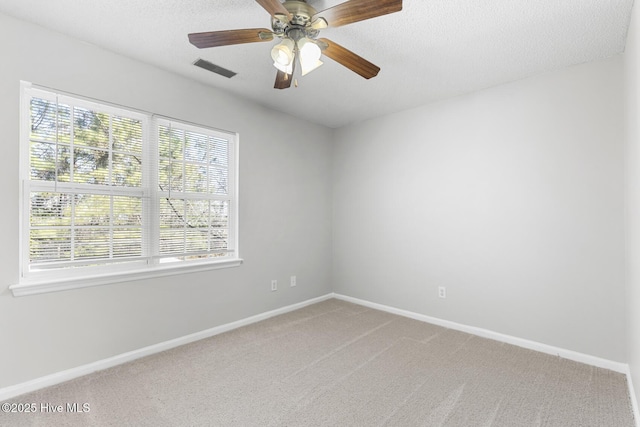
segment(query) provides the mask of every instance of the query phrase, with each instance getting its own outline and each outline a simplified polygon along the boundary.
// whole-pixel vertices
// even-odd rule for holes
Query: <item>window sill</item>
[[[130,271],[90,276],[82,276],[66,278],[24,280],[9,287],[15,297],[60,291],[131,281],[189,273],[225,268],[236,267],[242,264],[243,260],[239,258],[225,260],[212,262],[183,265],[179,265],[159,266],[152,269],[148,268]]]

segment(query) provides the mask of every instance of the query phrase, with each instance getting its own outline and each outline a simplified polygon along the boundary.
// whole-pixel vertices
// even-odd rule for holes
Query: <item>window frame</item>
[[[20,91],[20,131],[19,136],[20,150],[19,179],[19,282],[9,287],[14,296],[19,296],[130,281],[238,266],[243,262],[239,255],[238,197],[239,169],[239,134],[114,104],[68,93],[22,81]],[[30,192],[34,189],[44,191],[51,186],[51,182],[30,181],[30,129],[31,125],[30,102],[33,97],[49,99],[53,96],[72,101],[74,106],[86,107],[112,114],[122,114],[142,121],[143,166],[141,187],[113,188],[111,194],[116,195],[131,193],[142,194],[143,221],[142,226],[142,256],[134,261],[121,263],[117,262],[96,266],[89,266],[30,272]],[[228,143],[228,195],[213,197],[228,200],[228,240],[229,254],[223,257],[162,263],[159,256],[160,202],[163,192],[158,187],[159,144],[158,135],[160,127],[166,123],[226,139]],[[57,182],[53,185],[69,190],[82,188],[83,184]]]

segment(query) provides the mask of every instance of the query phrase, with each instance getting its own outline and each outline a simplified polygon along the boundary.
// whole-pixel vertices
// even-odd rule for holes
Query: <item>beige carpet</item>
[[[329,300],[278,317],[13,399],[10,402],[64,405],[70,402],[90,404],[88,413],[0,414],[0,425],[5,426],[352,426],[581,426],[625,427],[634,425],[625,376],[620,374],[336,300]]]

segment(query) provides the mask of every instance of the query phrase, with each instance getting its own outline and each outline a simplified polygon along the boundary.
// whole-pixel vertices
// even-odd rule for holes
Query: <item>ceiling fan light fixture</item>
[[[294,58],[294,41],[289,38],[284,38],[281,43],[274,46],[271,52],[272,59],[274,60],[274,65],[278,64],[284,67],[290,66],[293,62]]]
[[[299,56],[299,58],[303,76],[314,70],[324,64],[320,59],[322,53],[320,47],[314,42],[308,38],[304,37],[297,41]]]

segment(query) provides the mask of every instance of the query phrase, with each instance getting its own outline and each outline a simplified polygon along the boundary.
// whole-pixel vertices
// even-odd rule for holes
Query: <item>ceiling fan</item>
[[[350,0],[322,11],[318,12],[304,0],[288,0],[282,3],[278,0],[256,0],[272,17],[271,23],[272,29],[259,28],[192,33],[188,35],[190,43],[199,48],[206,48],[254,42],[267,42],[277,38],[282,40],[272,48],[271,54],[277,73],[274,88],[283,89],[290,88],[297,61],[299,62],[303,76],[322,65],[320,58],[323,54],[367,79],[375,77],[381,69],[377,66],[336,43],[325,38],[318,38],[320,30],[329,27],[337,27],[396,12],[402,10],[402,0]]]

